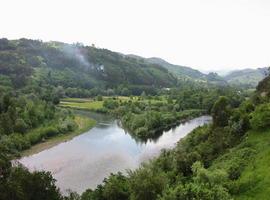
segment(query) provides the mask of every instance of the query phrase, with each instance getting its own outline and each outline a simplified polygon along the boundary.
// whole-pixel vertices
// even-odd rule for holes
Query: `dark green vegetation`
[[[61,196],[50,173],[46,172],[37,172],[31,173],[22,167],[12,167],[10,160],[19,156],[22,151],[28,149],[34,145],[46,141],[50,138],[63,135],[69,133],[76,133],[79,129],[80,124],[75,122],[79,118],[74,116],[72,112],[66,109],[58,108],[57,105],[61,96],[61,89],[51,84],[45,84],[36,78],[35,67],[38,63],[38,59],[36,60],[32,57],[33,53],[26,47],[32,43],[20,43],[20,44],[3,39],[0,42],[0,200],[15,199],[59,199]]]
[[[0,164],[0,200],[14,200],[18,199],[23,200],[33,200],[37,199],[48,200],[56,200],[62,198],[58,188],[55,185],[55,181],[52,176],[49,172],[37,172],[31,173],[26,169],[22,167],[11,167],[11,163],[7,158],[3,156],[1,151]]]
[[[33,93],[23,94],[21,90],[13,90],[13,92],[9,91],[0,94],[0,145],[1,151],[5,151],[11,155],[16,155],[23,150],[27,149],[36,144],[42,142],[48,138],[61,134],[74,131],[78,127],[74,120],[74,115],[68,110],[58,108],[54,105],[53,100],[47,100]]]
[[[171,64],[164,60],[163,59],[154,57],[150,58],[145,58],[133,55],[128,55],[128,56],[143,60],[148,63],[157,64],[162,66],[175,75],[179,78],[182,79],[191,79],[206,80],[206,75],[197,70],[188,67],[176,65]]]
[[[172,64],[160,58],[153,57],[151,58],[144,58],[139,56],[131,55],[127,55],[133,58],[137,59],[146,63],[155,64],[159,65],[165,68],[170,72],[175,75],[178,79],[178,83],[180,84],[193,82],[206,85],[228,85],[228,83],[220,76],[216,73],[213,73],[205,74],[197,70],[188,67],[177,65]]]
[[[155,93],[157,88],[170,87],[176,84],[176,79],[164,68],[158,65],[145,63],[118,53],[113,52],[105,49],[99,49],[94,47],[86,46],[79,44],[68,44],[57,42],[43,42],[36,40],[30,40],[26,39],[14,40],[0,39],[0,67],[1,81],[5,84],[13,84],[18,87],[25,82],[27,77],[31,75],[35,77],[31,80],[41,86],[52,85],[50,86],[58,87],[58,91],[61,95],[64,91],[67,96],[74,97],[84,97],[95,96],[99,94],[107,95],[114,94],[124,95],[139,94],[143,91],[151,93]],[[6,76],[10,76],[9,80]]]

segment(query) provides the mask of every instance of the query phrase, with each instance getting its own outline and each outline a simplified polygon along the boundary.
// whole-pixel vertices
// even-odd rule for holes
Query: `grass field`
[[[230,188],[232,189],[233,199],[238,200],[265,200],[269,199],[270,189],[270,129],[265,131],[249,131],[247,137],[237,146],[226,153],[222,156],[217,159],[210,168],[213,169],[228,169],[235,164],[241,166],[240,177],[236,180],[231,182]],[[252,152],[251,154],[247,152]]]
[[[103,100],[101,101],[97,101],[96,99],[86,98],[65,98],[60,101],[60,106],[62,107],[78,109],[83,110],[96,111],[103,108],[103,106],[104,100],[111,98],[113,97],[102,97]],[[121,101],[132,101],[149,102],[153,104],[160,102],[165,102],[166,100],[164,96],[160,96],[159,99],[139,99],[139,96],[128,97],[126,96],[118,96],[113,98],[114,100]]]
[[[65,107],[78,109],[87,110],[95,111],[99,109],[103,108],[103,101],[95,101],[88,99],[80,99],[80,101],[79,101],[76,99],[69,99],[69,101],[67,100],[61,101],[60,104],[61,107]]]
[[[96,121],[88,117],[80,115],[76,115],[75,118],[75,122],[77,123],[78,127],[76,130],[70,133],[58,135],[54,137],[47,139],[45,142],[39,143],[26,150],[21,153],[21,156],[27,156],[38,153],[44,150],[52,147],[60,143],[70,140],[74,137],[88,130],[94,126],[95,126],[96,122]]]
[[[237,200],[246,200],[257,199],[263,200],[270,199],[270,154],[270,130],[265,130],[267,131],[257,132],[253,131],[249,133],[247,140],[248,143],[255,149],[257,153],[254,158],[244,170],[239,180],[238,180],[238,185],[243,186],[240,189],[240,193],[234,197]]]

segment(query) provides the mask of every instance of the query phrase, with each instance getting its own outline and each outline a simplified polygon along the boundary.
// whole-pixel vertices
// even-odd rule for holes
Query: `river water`
[[[22,158],[18,161],[31,170],[43,170],[50,171],[55,179],[57,180],[56,184],[64,194],[69,189],[81,193],[89,188],[95,188],[98,184],[102,183],[103,179],[111,173],[115,173],[119,171],[125,173],[127,169],[137,169],[141,163],[150,159],[158,155],[162,149],[166,149],[174,147],[177,141],[185,136],[195,128],[211,121],[210,116],[202,116],[181,124],[176,127],[164,132],[160,137],[153,140],[149,140],[145,142],[141,142],[133,138],[119,125],[115,119],[102,115],[91,113],[89,115],[98,121],[97,125],[93,128],[69,141],[65,142],[36,154]]]

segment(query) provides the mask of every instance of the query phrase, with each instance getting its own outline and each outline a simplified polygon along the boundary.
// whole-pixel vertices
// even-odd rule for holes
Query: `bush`
[[[51,126],[51,127],[44,128],[42,132],[43,132],[42,135],[45,135],[47,137],[51,137],[56,135],[59,134],[59,130],[56,128]]]
[[[43,137],[44,139],[44,135],[42,135],[42,132],[30,132],[32,133],[28,133],[26,137],[27,137],[28,140],[31,144],[32,145],[36,144],[42,140]]]
[[[77,124],[72,120],[71,119],[67,119],[63,121],[59,124],[58,129],[60,133],[65,133],[73,131],[77,128]]]
[[[27,140],[25,140],[24,136],[20,134],[15,133],[8,136],[4,136],[6,137],[1,138],[1,146],[3,146],[9,149],[9,151],[15,152],[20,151],[26,149],[30,147],[30,142]]]
[[[105,108],[99,108],[95,110],[95,112],[100,113],[107,113],[109,111]]]
[[[131,199],[136,200],[152,200],[157,199],[158,195],[162,193],[163,190],[167,184],[168,181],[166,176],[164,172],[156,171],[152,170],[151,168],[145,167],[146,168],[141,168],[133,172],[130,172],[130,180],[129,185],[130,183],[130,189]]]
[[[268,104],[264,104],[257,106],[255,110],[252,114],[252,119],[250,121],[252,128],[256,129],[257,130],[262,130],[262,129],[270,127],[270,105]]]
[[[104,107],[110,109],[114,109],[118,107],[119,105],[117,101],[111,100],[105,100],[103,104]]]
[[[227,125],[228,124],[228,120],[230,115],[229,101],[227,97],[221,96],[215,103],[212,109],[212,113],[213,121],[214,126],[221,127],[223,127]]]
[[[26,132],[28,127],[26,123],[25,123],[23,119],[17,119],[15,122],[14,131],[20,133],[25,133]]]
[[[97,101],[102,101],[103,99],[104,98],[100,95],[97,96]]]

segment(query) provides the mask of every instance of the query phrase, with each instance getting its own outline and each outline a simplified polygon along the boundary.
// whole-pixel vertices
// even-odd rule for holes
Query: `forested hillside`
[[[267,76],[268,72],[268,68],[264,67],[266,68],[248,69],[246,69],[233,71],[226,75],[224,78],[229,84],[239,86],[255,88],[259,82]]]
[[[17,40],[0,39],[0,72],[2,81],[8,85],[10,81],[14,86],[19,87],[24,84],[27,76],[32,76],[34,80],[40,84],[46,84],[54,86],[59,86],[63,87],[67,94],[73,95],[73,93],[80,95],[77,90],[81,91],[82,95],[89,95],[97,93],[97,89],[105,91],[109,89],[115,89],[114,92],[126,94],[140,92],[154,88],[173,87],[176,83],[176,78],[164,68],[158,65],[141,62],[140,61],[105,49],[101,49],[90,46],[84,46],[80,44],[67,44],[59,42],[44,42],[36,40],[21,39]],[[10,75],[11,81],[6,77]]]
[[[146,63],[156,64],[161,66],[165,68],[179,79],[184,80],[194,81],[204,83],[208,83],[216,85],[228,85],[245,88],[255,88],[260,81],[267,76],[268,72],[268,67],[253,69],[234,70],[223,76],[221,76],[216,73],[211,72],[207,74],[205,74],[199,71],[186,66],[176,65],[170,63],[160,58],[154,57],[148,58],[144,58],[139,56],[133,55],[127,55],[138,60],[144,61]]]
[[[146,63],[156,64],[161,66],[167,69],[176,76],[180,79],[186,79],[201,80],[205,80],[206,76],[206,75],[197,70],[188,67],[177,65],[172,64],[162,59],[157,57],[145,58],[136,55],[130,54],[129,53],[128,57],[134,58],[138,60],[144,61]]]
[[[147,62],[155,64],[158,64],[166,68],[171,72],[177,76],[181,78],[199,79],[203,79],[202,80],[206,78],[206,75],[197,70],[187,67],[178,65],[174,65],[160,58],[153,57],[151,58],[146,58]]]
[[[160,58],[154,57],[148,58],[144,58],[139,56],[133,55],[128,55],[128,56],[144,62],[146,63],[155,64],[159,65],[165,68],[170,72],[176,76],[180,82],[184,82],[182,81],[189,82],[197,82],[201,84],[225,85],[227,85],[227,82],[220,76],[216,73],[213,73],[205,74],[201,72],[200,71],[189,67],[177,65],[172,64]]]

